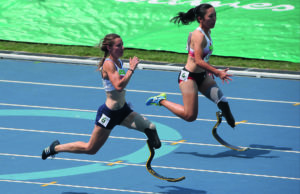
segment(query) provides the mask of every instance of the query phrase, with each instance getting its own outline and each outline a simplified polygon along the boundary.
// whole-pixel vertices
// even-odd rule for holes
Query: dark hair
[[[112,47],[115,42],[116,37],[117,38],[121,38],[120,35],[116,34],[115,34],[111,33],[113,34],[108,34],[100,41],[99,46],[101,50],[102,51],[104,52],[104,56],[101,60],[98,65],[98,69],[99,71],[102,66],[106,58],[109,54],[109,52],[108,47]]]
[[[208,9],[214,6],[210,5],[211,4],[201,4],[193,8],[192,8],[185,13],[186,12],[180,12],[174,17],[169,21],[175,23],[178,23],[179,25],[180,21],[183,25],[187,25],[196,20],[197,20],[197,17],[204,18],[205,15],[207,10]]]

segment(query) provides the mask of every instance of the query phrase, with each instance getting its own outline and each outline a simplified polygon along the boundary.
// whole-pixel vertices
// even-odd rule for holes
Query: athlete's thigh
[[[201,85],[199,87],[198,85],[199,91],[200,92],[203,94],[205,94],[207,90],[207,89],[216,84],[216,82],[211,76],[207,75],[206,76]]]
[[[89,146],[93,148],[93,149],[97,149],[97,150],[101,148],[108,138],[111,132],[112,131],[101,127],[97,125],[95,125],[94,129],[91,135],[89,142]]]
[[[190,79],[186,81],[182,81],[179,85],[179,89],[180,88],[182,94],[184,107],[186,113],[187,112],[197,114],[198,110],[198,88],[196,82],[193,80]]]

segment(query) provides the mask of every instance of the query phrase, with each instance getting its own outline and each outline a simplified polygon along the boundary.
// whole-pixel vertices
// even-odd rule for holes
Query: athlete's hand
[[[232,74],[228,74],[227,71],[230,69],[228,68],[227,68],[223,70],[220,70],[218,75],[220,79],[221,79],[223,84],[224,84],[224,82],[225,80],[228,84],[230,79],[231,82],[232,81],[231,77],[234,76]]]
[[[138,57],[134,56],[132,59],[130,56],[129,63],[129,68],[133,70],[135,70],[136,69],[139,62],[139,61]]]

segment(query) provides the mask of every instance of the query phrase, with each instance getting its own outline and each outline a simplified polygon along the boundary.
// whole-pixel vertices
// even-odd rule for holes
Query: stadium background
[[[121,35],[125,43],[126,48],[169,51],[181,53],[185,53],[185,46],[188,33],[197,27],[196,23],[186,26],[177,26],[168,21],[180,11],[185,11],[201,3],[210,3],[216,7],[217,15],[217,25],[212,31],[214,43],[214,55],[221,56],[227,56],[281,61],[300,62],[300,13],[299,8],[300,2],[288,0],[284,1],[251,0],[237,1],[233,0],[217,1],[207,1],[195,0],[191,1],[175,0],[110,0],[102,1],[88,0],[84,1],[76,0],[71,1],[63,0],[32,0],[28,1],[14,0],[0,1],[0,30],[0,40],[68,45],[96,46],[100,39],[108,33],[117,33]]]

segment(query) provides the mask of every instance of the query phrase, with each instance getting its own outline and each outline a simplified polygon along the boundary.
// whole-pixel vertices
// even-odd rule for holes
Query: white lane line
[[[26,84],[37,85],[48,86],[65,87],[77,88],[92,89],[104,89],[103,87],[99,87],[85,86],[76,85],[60,84],[50,83],[34,82],[23,81],[9,80],[0,80],[0,82],[11,83]]]
[[[4,103],[0,103],[0,106],[12,106],[17,107],[36,108],[43,109],[62,110],[74,111],[89,112],[98,112],[94,110],[77,109],[71,108],[53,107],[44,106],[28,105],[16,104]],[[252,123],[248,122],[246,123],[241,123],[241,125],[243,124],[248,125],[252,125],[265,126],[272,127],[289,128],[299,128],[300,130],[300,126],[279,125],[270,124],[254,123]],[[150,117],[166,118],[175,119],[180,119],[179,117],[175,116],[168,116],[158,115],[142,114],[143,116]],[[195,120],[199,121],[212,122],[216,122],[216,120],[208,119],[202,119],[198,118]],[[225,120],[224,122],[226,122]]]
[[[29,129],[11,128],[4,127],[0,127],[0,130],[18,131],[27,132],[44,133],[53,134],[68,135],[81,136],[85,136],[89,137],[92,135],[88,134],[75,133],[56,131],[37,130]],[[224,146],[220,145],[213,144],[197,143],[190,142],[186,141],[177,141],[161,140],[161,141],[166,143],[173,144],[173,143],[189,145],[202,146],[219,147],[224,148]],[[248,148],[258,150],[273,151],[300,154],[300,151],[292,150],[287,150],[271,149],[252,147],[250,147]],[[133,140],[138,141],[146,141],[146,139],[144,138],[123,137],[117,136],[110,136],[110,138],[117,139]]]
[[[70,187],[71,188],[81,188],[86,189],[101,190],[108,191],[125,192],[134,193],[151,194],[155,194],[152,192],[143,191],[133,190],[118,189],[112,188],[98,187],[86,186],[78,185],[62,184],[54,183],[48,186]],[[29,181],[11,180],[0,179],[0,182],[18,183],[28,184],[41,185],[49,184],[50,183],[37,182]]]
[[[76,85],[62,84],[49,83],[35,82],[22,81],[12,80],[0,80],[0,82],[9,83],[27,84],[36,85],[49,86],[64,87],[79,88],[90,89],[94,89],[101,90],[105,88],[101,87],[85,86]],[[285,101],[273,100],[258,99],[248,98],[230,97],[226,97],[229,99],[237,100],[252,101],[262,102],[279,103],[296,104],[300,103],[300,102]],[[163,92],[161,91],[156,91],[138,90],[126,89],[126,91],[131,92],[148,93],[155,94],[159,94]],[[169,95],[181,95],[181,93],[164,92]],[[198,96],[200,97],[204,97],[204,96],[199,94]]]
[[[258,174],[248,173],[233,172],[227,171],[220,171],[203,169],[183,168],[179,167],[161,166],[155,166],[153,165],[152,167],[165,169],[180,170],[185,171],[204,172],[210,173],[225,174],[235,175],[248,176],[258,177],[271,178],[279,179],[294,180],[300,181],[300,178],[294,177],[277,176],[271,175]],[[106,161],[84,160],[80,159],[64,158],[55,157],[54,160],[59,160],[74,161],[78,162],[97,163],[103,163],[107,164],[112,162]],[[0,153],[0,156],[10,156],[17,157],[32,158],[36,158],[40,159],[41,158],[40,156],[24,155],[18,154]],[[120,162],[122,163],[115,164],[118,165],[132,166],[141,167],[145,167],[145,165],[143,164],[126,163]]]
[[[43,106],[29,105],[16,104],[4,103],[0,103],[0,106],[7,106],[20,107],[33,108],[44,109],[59,110],[77,111],[86,112],[95,112],[95,113],[98,111],[92,110],[78,109],[70,108],[54,107]]]

